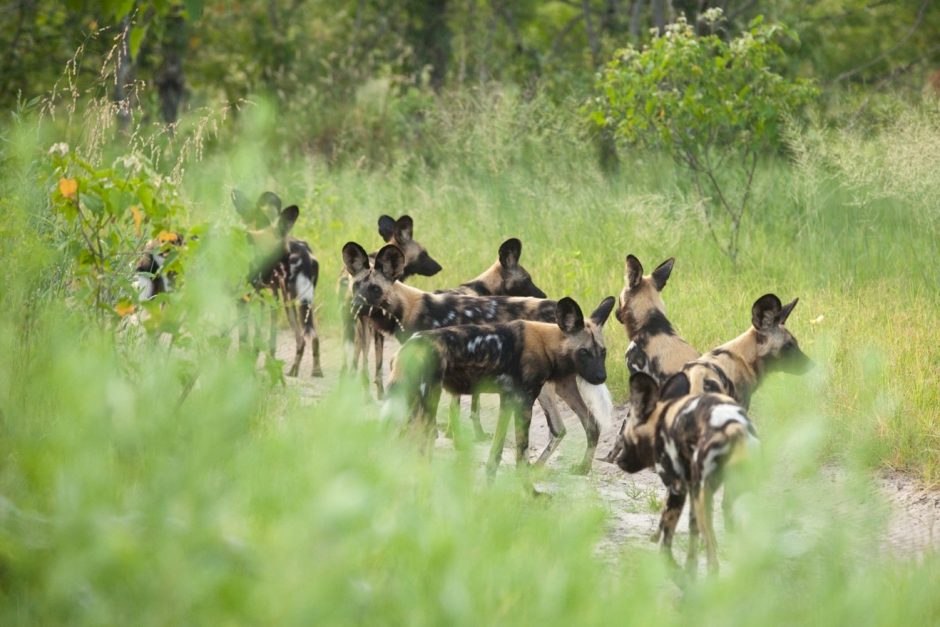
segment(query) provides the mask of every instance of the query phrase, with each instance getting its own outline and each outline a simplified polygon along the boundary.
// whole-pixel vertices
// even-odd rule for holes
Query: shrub
[[[630,47],[620,50],[601,73],[596,87],[600,93],[593,104],[592,119],[603,128],[611,128],[620,140],[665,150],[689,175],[704,204],[708,229],[717,246],[735,262],[739,252],[739,228],[751,203],[751,187],[759,156],[778,144],[785,115],[809,101],[815,90],[804,80],[788,80],[772,68],[784,57],[779,39],[796,35],[782,26],[770,26],[757,17],[746,32],[728,41],[713,32],[721,19],[720,9],[707,12],[705,19],[713,34],[698,36],[691,25],[681,18],[641,49]]]

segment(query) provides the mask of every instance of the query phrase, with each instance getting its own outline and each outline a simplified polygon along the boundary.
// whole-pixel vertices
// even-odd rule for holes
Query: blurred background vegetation
[[[940,9],[929,1],[460,0],[0,1],[0,111],[0,623],[194,623],[627,624],[935,623],[940,617],[936,555],[895,555],[883,542],[888,513],[872,482],[873,472],[901,471],[922,487],[940,483],[940,45]],[[663,295],[671,321],[694,346],[705,351],[744,330],[753,300],[769,290],[801,301],[788,324],[818,366],[808,377],[771,376],[754,398],[753,412],[766,452],[746,525],[722,543],[723,575],[678,589],[648,546],[629,542],[598,553],[614,513],[593,482],[546,471],[558,489],[548,500],[524,497],[508,471],[486,487],[471,452],[423,458],[382,424],[356,384],[336,377],[340,350],[335,282],[346,240],[377,248],[376,218],[383,213],[415,216],[415,236],[445,268],[438,277],[414,279],[422,289],[451,288],[492,264],[500,241],[514,235],[524,240],[523,264],[548,295],[592,303],[621,290],[624,255],[636,253],[648,268],[673,255],[678,265]],[[328,379],[311,401],[308,383],[284,385],[283,364],[231,349],[231,338],[251,253],[228,197],[236,186],[252,196],[270,188],[302,209],[294,234],[310,243],[322,266],[317,299]],[[150,303],[136,302],[132,267],[144,243],[166,229],[193,235],[175,263],[181,288]],[[621,402],[626,392],[625,335],[616,325],[608,327],[610,387]],[[716,196],[739,197],[728,220]],[[580,449],[575,427],[559,452]],[[128,322],[133,309],[150,314],[140,327]],[[735,162],[744,168],[698,168]]]

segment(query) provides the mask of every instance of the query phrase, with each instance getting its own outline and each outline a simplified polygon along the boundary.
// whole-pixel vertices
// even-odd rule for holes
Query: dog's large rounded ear
[[[565,334],[573,334],[581,331],[584,327],[584,319],[582,311],[577,303],[571,297],[565,297],[558,301],[556,311],[556,322]]]
[[[646,422],[652,413],[659,399],[659,389],[655,379],[643,372],[637,372],[632,375],[630,379],[630,392],[629,403],[632,410],[632,417],[636,424],[642,424]]]
[[[687,375],[683,372],[678,372],[665,381],[661,389],[660,396],[660,400],[665,400],[683,397],[691,394],[691,384]]]
[[[385,242],[389,242],[392,238],[394,234],[395,224],[395,219],[387,215],[382,215],[378,220],[378,232]]]
[[[403,215],[396,221],[394,231],[395,238],[399,243],[403,244],[412,240],[413,238],[413,221],[411,217],[407,215]]]
[[[783,325],[786,321],[794,308],[798,302],[799,298],[795,298],[792,302],[782,307],[782,308],[778,316],[778,324]]]
[[[361,272],[369,268],[369,260],[368,255],[363,247],[355,242],[348,242],[343,246],[342,253],[344,264],[350,275],[355,276]]]
[[[270,191],[266,191],[259,195],[256,205],[259,208],[267,206],[272,207],[279,212],[282,207],[282,202],[280,198],[276,193]]]
[[[405,263],[402,251],[397,247],[393,245],[386,245],[378,252],[375,262],[375,268],[379,272],[386,278],[391,281],[396,281],[403,275]]]
[[[629,253],[626,257],[624,278],[627,285],[630,289],[637,287],[642,279],[643,275],[643,267],[638,258]]]
[[[282,237],[287,235],[294,226],[299,216],[299,208],[295,205],[291,205],[284,209],[280,214],[278,218],[277,228],[278,232]]]
[[[247,225],[252,227],[256,227],[257,215],[257,211],[246,195],[237,189],[233,189],[231,193],[231,200],[242,221]]]
[[[615,300],[613,296],[608,296],[599,305],[590,316],[591,321],[598,326],[603,326],[606,322],[615,304]]]
[[[509,269],[517,266],[521,257],[522,245],[520,240],[516,238],[511,238],[502,243],[499,249],[499,261],[502,267]]]
[[[782,309],[782,305],[780,300],[775,294],[765,294],[758,299],[752,306],[752,323],[754,327],[759,330],[767,330],[772,328],[779,324],[778,319]]]
[[[651,274],[652,279],[657,291],[661,291],[665,286],[674,266],[675,258],[669,258],[658,266]]]
[[[240,214],[245,212],[252,208],[251,204],[246,195],[237,188],[233,188],[231,194],[231,200],[235,208]]]

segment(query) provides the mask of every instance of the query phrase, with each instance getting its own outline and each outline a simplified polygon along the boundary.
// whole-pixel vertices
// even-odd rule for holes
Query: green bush
[[[749,30],[728,41],[717,34],[700,35],[682,18],[642,48],[628,47],[618,52],[600,75],[591,117],[596,124],[613,129],[617,137],[626,142],[664,150],[689,173],[705,207],[705,215],[710,234],[721,250],[736,262],[739,249],[739,230],[751,202],[751,190],[758,159],[769,150],[779,146],[784,117],[807,102],[815,92],[805,80],[788,80],[772,68],[784,59],[779,40],[784,37],[794,38],[796,34],[781,26],[764,24],[761,18],[754,19]],[[707,11],[706,24],[713,30],[720,26],[721,10]]]

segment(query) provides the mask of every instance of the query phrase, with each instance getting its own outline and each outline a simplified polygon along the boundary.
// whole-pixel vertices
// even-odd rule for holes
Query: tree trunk
[[[439,91],[443,86],[446,76],[450,54],[451,35],[446,21],[448,0],[423,0],[418,11],[416,11],[417,25],[412,27],[411,39],[415,50],[419,73],[426,67],[430,67],[429,84],[435,91]]]
[[[592,65],[595,70],[598,65],[600,59],[600,45],[597,34],[593,27],[591,13],[590,0],[582,0],[582,10],[585,29],[589,44],[591,55]]]
[[[115,83],[113,99],[117,109],[118,129],[123,132],[127,130],[131,119],[130,102],[128,92],[133,71],[133,62],[130,55],[129,43],[130,29],[130,16],[125,16],[121,23],[121,34],[117,46],[115,77]]]
[[[161,113],[164,122],[169,125],[174,125],[178,119],[179,111],[185,91],[185,78],[183,68],[183,57],[185,53],[186,41],[185,22],[180,11],[176,9],[167,19],[166,32],[162,48],[163,52],[163,59],[155,81],[158,89]]]
[[[631,10],[629,29],[629,34],[631,41],[636,42],[639,38],[641,30],[641,16],[644,3],[645,5],[645,0],[634,0]]]
[[[651,0],[652,14],[653,24],[660,34],[664,33],[667,21],[666,18],[666,0]]]

